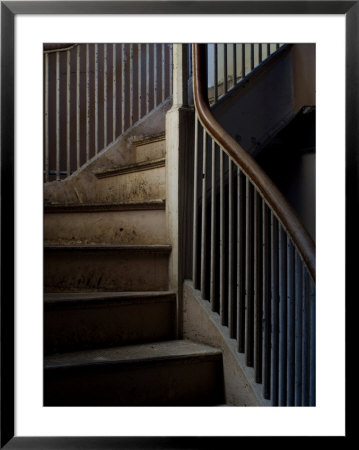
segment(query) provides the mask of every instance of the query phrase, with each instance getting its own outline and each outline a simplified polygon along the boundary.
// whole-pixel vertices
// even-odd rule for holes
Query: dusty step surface
[[[146,161],[160,158],[165,157],[166,153],[166,148],[165,133],[161,133],[156,135],[148,136],[141,138],[131,140],[135,147],[135,158],[136,162]]]
[[[45,292],[114,291],[168,291],[168,260],[171,249],[171,245],[45,245],[44,250],[44,286]]]
[[[155,202],[139,203],[130,203],[118,205],[119,210],[115,210],[111,205],[101,205],[56,205],[45,207],[44,224],[44,238],[46,243],[59,244],[99,244],[103,243],[114,244],[166,244],[168,241],[166,227],[165,202],[160,200]]]
[[[166,186],[165,165],[164,158],[159,161],[143,162],[120,168],[103,172],[96,173],[97,178],[96,189],[96,202],[112,203],[115,202],[119,203],[124,202],[142,202],[166,198]]]
[[[176,295],[172,292],[128,292],[110,293],[59,293],[45,294],[44,301],[44,351],[46,355],[53,353],[68,352],[92,348],[99,348],[174,339],[176,304]]]
[[[223,404],[223,379],[222,356],[219,349],[185,340],[174,340],[146,344],[47,356],[44,362],[44,404],[56,406],[129,406],[212,405]]]

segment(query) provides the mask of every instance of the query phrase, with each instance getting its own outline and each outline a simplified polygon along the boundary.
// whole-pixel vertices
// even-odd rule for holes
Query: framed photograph
[[[357,1],[145,1],[1,1],[1,448],[169,448],[205,448],[218,445],[232,448],[251,437],[349,437],[346,421],[346,345],[349,335],[346,326],[346,299],[353,290],[356,268],[351,256],[357,247],[358,161],[358,46],[359,6]]]

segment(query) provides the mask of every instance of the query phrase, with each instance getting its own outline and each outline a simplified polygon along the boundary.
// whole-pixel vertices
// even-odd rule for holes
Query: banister
[[[193,81],[194,101],[199,119],[203,126],[212,137],[225,151],[241,169],[254,185],[280,222],[290,237],[301,256],[314,282],[316,277],[315,262],[315,246],[311,237],[298,218],[296,213],[279,190],[256,162],[223,128],[215,119],[211,112],[208,99],[207,88],[206,49],[204,44],[193,44]]]

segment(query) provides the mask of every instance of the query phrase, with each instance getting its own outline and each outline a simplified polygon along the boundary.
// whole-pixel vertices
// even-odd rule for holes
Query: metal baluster
[[[237,45],[235,44],[233,44],[233,86],[237,85],[236,84],[237,76]]]
[[[76,112],[76,141],[77,169],[79,169],[81,164],[80,163],[80,116],[81,112],[80,97],[80,46],[81,45],[77,46],[76,65]]]
[[[170,95],[172,95],[173,89],[173,47],[174,46],[170,45]]]
[[[246,247],[245,252],[246,256],[245,261],[245,269],[246,277],[245,281],[246,285],[245,292],[245,306],[246,310],[245,325],[245,342],[246,364],[252,367],[253,365],[253,283],[253,209],[253,185],[247,177],[246,182]]]
[[[223,95],[225,95],[228,89],[228,70],[227,63],[228,65],[227,58],[227,44],[223,44],[223,64],[224,72],[223,91]]]
[[[243,236],[244,234],[244,229],[243,206],[245,198],[245,189],[243,189],[242,179],[243,175],[239,167],[238,166],[237,175],[237,227],[238,231],[237,236],[237,306],[237,339],[238,351],[242,353],[244,352],[245,334],[245,288],[244,265],[244,253],[245,241]]]
[[[219,257],[220,271],[220,278],[219,282],[220,284],[219,288],[220,288],[219,296],[220,312],[221,324],[225,326],[225,300],[224,295],[225,289],[225,285],[224,258],[225,258],[224,251],[225,230],[224,221],[225,206],[224,203],[225,200],[224,195],[224,153],[222,148],[220,148],[220,238],[219,245],[220,253]]]
[[[99,153],[98,152],[98,44],[95,44],[94,47],[95,68],[95,154]]]
[[[206,132],[203,127],[202,158],[202,205],[201,236],[201,294],[203,299],[206,299],[206,250],[206,236],[207,232],[206,227],[206,212],[207,208],[206,201],[207,182],[206,163],[207,153],[206,136]]]
[[[133,44],[130,44],[130,61],[129,72],[130,92],[130,97],[129,101],[130,105],[129,120],[129,125],[132,126],[133,124],[133,119],[134,95],[134,91],[133,72],[134,72],[133,63],[134,56],[133,49]]]
[[[86,160],[87,162],[90,158],[90,135],[89,137],[90,129],[90,102],[89,104],[90,96],[90,80],[89,59],[89,44],[86,44]]]
[[[58,51],[56,54],[56,180],[60,180],[60,54]]]
[[[113,123],[112,127],[113,131],[113,141],[115,140],[117,135],[116,133],[117,113],[116,96],[117,92],[116,88],[117,80],[117,75],[116,70],[117,72],[116,44],[113,44],[112,71],[112,86],[113,100],[112,102],[113,110],[112,114],[113,118]]]
[[[150,58],[149,51],[150,53],[150,48],[149,44],[146,44],[146,114],[148,114],[150,109],[149,108],[150,102],[150,98],[149,79],[149,74],[150,68],[149,70],[150,62]]]
[[[294,322],[295,306],[294,283],[294,266],[295,268],[294,259],[294,248],[289,236],[287,239],[287,278],[288,282],[287,291],[287,406],[294,406],[294,370],[295,340],[295,326]]]
[[[218,98],[218,45],[216,44],[214,44],[214,101],[216,102]]]
[[[309,277],[308,272],[304,266],[303,269],[303,295],[302,312],[303,316],[302,323],[302,406],[309,406],[309,340],[310,333],[309,322],[309,300],[310,302],[309,293]]]
[[[254,68],[254,44],[250,44],[250,69],[253,70]]]
[[[232,160],[228,157],[229,168],[228,173],[229,196],[228,213],[228,280],[228,322],[229,334],[231,338],[235,338],[235,308],[234,304],[233,283],[233,279],[234,271],[233,266],[234,254],[233,256],[234,248],[234,238],[233,215],[233,164]]]
[[[271,261],[271,231],[270,214],[268,206],[263,201],[263,208],[262,212],[263,218],[263,397],[266,399],[270,399],[271,387],[271,271],[270,267]]]
[[[158,67],[157,66],[158,63],[157,58],[157,46],[156,44],[152,44],[154,45],[153,50],[154,54],[153,61],[153,71],[154,97],[154,107],[158,106],[157,105],[157,92],[158,88],[157,71]]]
[[[71,100],[71,52],[67,50],[66,67],[66,71],[67,75],[66,82],[66,134],[67,138],[66,143],[66,159],[67,175],[69,176],[71,172],[71,167],[70,148],[71,150],[70,132]]]
[[[287,349],[287,251],[286,253],[287,245],[287,241],[285,232],[281,226],[279,226],[279,237],[278,235],[279,243],[279,383],[278,402],[280,406],[286,406],[286,371],[287,361],[286,357]]]
[[[165,44],[161,44],[162,65],[162,83],[161,85],[162,89],[162,93],[161,100],[163,103],[166,97],[165,94],[165,65],[166,61],[165,54]]]
[[[259,58],[259,62],[260,64],[263,60],[262,47],[263,44],[258,44],[259,48],[258,49],[259,56],[258,54]]]
[[[194,288],[197,289],[198,285],[198,278],[197,259],[198,261],[197,252],[197,238],[198,216],[198,163],[198,128],[199,126],[197,113],[196,111],[195,117],[195,121],[194,156],[194,187],[193,210],[193,218],[194,222],[193,227],[193,280]]]
[[[301,406],[302,398],[302,379],[301,375],[302,357],[302,263],[299,255],[296,252],[295,267],[295,397],[294,402],[295,406]]]
[[[45,106],[44,104],[45,112],[45,125],[44,123],[45,129],[45,181],[48,182],[49,180],[49,57],[47,53],[45,53],[45,72],[44,76],[45,82]]]
[[[255,189],[254,196],[254,358],[255,378],[257,383],[262,383],[262,300],[262,221],[262,200],[258,192]]]
[[[316,347],[316,311],[315,290],[315,286],[312,280],[310,280],[310,371],[309,394],[309,406],[315,406],[316,402]]]
[[[138,119],[142,118],[142,44],[138,44]]]
[[[271,217],[271,242],[272,246],[271,251],[271,279],[272,301],[272,324],[271,341],[272,345],[271,368],[271,398],[273,407],[278,405],[278,311],[279,301],[278,272],[278,223],[272,212]]]
[[[125,77],[126,71],[126,55],[125,53],[126,49],[125,44],[122,44],[121,47],[121,134],[124,133],[125,129],[125,111],[126,89],[126,81]]]
[[[215,303],[216,274],[216,256],[215,252],[216,238],[216,154],[217,148],[214,140],[212,140],[211,168],[211,246],[210,279],[210,298],[211,308],[213,312],[216,306]]]
[[[108,73],[107,66],[107,44],[103,44],[104,55],[103,56],[103,66],[104,64],[103,75],[104,79],[103,86],[103,97],[104,95],[103,102],[103,127],[104,133],[103,137],[104,137],[103,147],[104,149],[107,145],[107,71]]]
[[[241,63],[242,67],[242,78],[244,78],[246,74],[245,67],[245,53],[246,55],[245,48],[245,44],[241,44],[242,50],[242,59]]]

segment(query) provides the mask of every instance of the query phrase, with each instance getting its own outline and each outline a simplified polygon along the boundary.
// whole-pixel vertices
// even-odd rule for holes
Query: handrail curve
[[[216,120],[212,114],[210,109],[207,92],[207,72],[204,53],[205,49],[205,44],[193,44],[193,81],[194,101],[199,119],[203,126],[211,136],[215,140],[240,168],[251,181],[257,189],[280,222],[290,237],[301,256],[314,282],[316,277],[315,260],[315,244],[307,231],[304,227],[293,209],[282,194],[252,157],[230,136]]]

